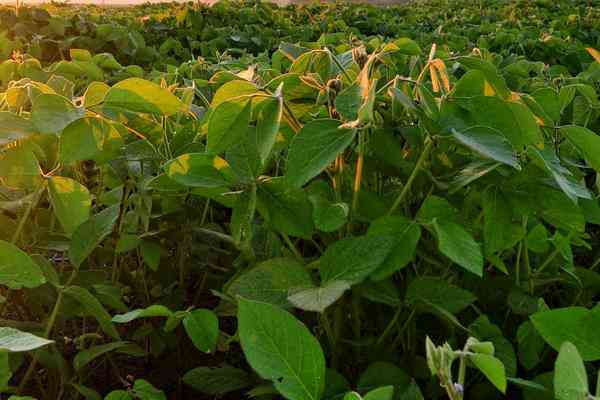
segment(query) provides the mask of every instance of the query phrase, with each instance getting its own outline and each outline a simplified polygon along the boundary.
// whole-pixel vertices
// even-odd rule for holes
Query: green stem
[[[283,233],[281,233],[282,236],[288,247],[292,252],[296,258],[301,261],[304,259],[293,243],[287,234]]]
[[[396,324],[400,315],[402,311],[402,307],[400,306],[399,305],[395,313],[383,332],[379,337],[376,343],[377,345],[381,345],[382,344],[384,340],[391,331]]]
[[[59,290],[57,298],[52,311],[45,328],[44,332],[43,337],[47,339],[49,338],[56,322],[57,317],[59,310],[62,305],[64,295],[64,291],[72,282],[75,278],[78,272],[75,268],[71,274],[65,286]],[[36,354],[34,352],[32,359],[19,385],[17,390],[17,394],[21,394],[30,378],[37,364],[38,359]]]
[[[538,275],[546,268],[547,268],[554,259],[560,252],[560,248],[557,247],[546,259],[538,269],[536,270],[534,275]],[[575,231],[571,231],[567,236],[567,241],[570,241]]]
[[[407,195],[412,185],[412,184],[423,164],[427,158],[433,146],[433,141],[429,138],[425,139],[426,144],[413,170],[401,192],[390,209],[388,215],[394,214],[393,213],[403,201]]]

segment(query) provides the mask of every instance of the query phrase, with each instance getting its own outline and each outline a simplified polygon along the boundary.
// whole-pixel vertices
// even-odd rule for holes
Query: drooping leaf
[[[136,309],[128,312],[124,314],[119,314],[112,317],[112,322],[117,323],[127,323],[139,318],[162,317],[171,317],[174,313],[166,307],[162,305],[155,304],[147,307],[143,309]]]
[[[331,281],[324,286],[318,287],[307,288],[297,291],[288,297],[289,302],[293,304],[296,307],[306,311],[322,312],[341,297],[351,287],[346,281]]]
[[[274,258],[269,260],[262,262],[239,276],[233,280],[227,289],[227,294],[233,297],[239,296],[251,300],[259,301],[272,304],[281,307],[291,307],[288,297],[292,289],[312,286],[313,282],[307,269],[301,264],[293,259],[279,258]]]
[[[46,279],[40,267],[33,261],[29,255],[11,243],[0,240],[0,284],[8,287],[12,289],[31,288],[37,287],[45,283]]]
[[[54,342],[53,341],[39,337],[27,332],[23,332],[17,329],[6,327],[0,327],[0,350],[11,352],[24,352],[34,350]]]
[[[368,277],[382,265],[396,244],[395,237],[391,235],[365,235],[367,236],[350,237],[340,240],[329,246],[319,260],[319,270],[323,284],[335,281],[345,281],[352,285],[359,283]]]
[[[435,221],[433,225],[438,238],[439,250],[450,259],[467,270],[481,277],[483,274],[483,258],[480,246],[464,228],[457,224],[451,222],[441,221]]]
[[[205,309],[195,309],[187,314],[183,320],[183,325],[188,336],[199,350],[206,353],[212,353],[216,347],[219,334],[218,318],[211,310]]]
[[[587,373],[583,361],[576,348],[573,344],[567,341],[561,345],[558,356],[555,363],[554,380],[554,387],[555,395],[557,400],[584,400],[589,398],[588,394],[589,392]]]
[[[69,249],[70,262],[76,267],[79,267],[100,243],[111,233],[118,218],[120,209],[119,204],[106,209],[91,217],[86,221],[75,229],[73,233]]]
[[[583,155],[588,164],[592,166],[596,171],[600,171],[600,136],[587,128],[573,125],[569,126],[564,126],[560,128],[560,132],[568,138]]]
[[[240,299],[238,312],[239,332],[243,351],[250,365],[265,379],[272,380],[275,387],[283,396],[291,400],[319,400],[324,389],[325,381],[325,359],[319,343],[304,325],[287,312],[272,305],[248,300]]]
[[[469,358],[473,363],[488,379],[495,387],[503,393],[505,393],[507,384],[505,370],[503,363],[498,359],[490,355],[479,353],[477,353],[470,356]]]
[[[293,187],[301,187],[311,179],[320,173],[352,142],[354,135],[354,130],[340,128],[339,121],[328,119],[309,121],[295,136],[290,146],[286,167],[286,179]]]
[[[460,131],[453,129],[451,130],[453,135],[459,142],[485,157],[502,163],[510,166],[518,170],[522,169],[521,168],[512,147],[510,143],[501,133],[494,129],[486,126],[473,126],[475,127],[466,128]]]
[[[69,286],[64,289],[63,293],[78,302],[85,311],[87,315],[94,317],[104,332],[115,340],[120,340],[120,336],[113,324],[112,325],[111,317],[101,303],[85,288],[78,286]]]
[[[89,192],[87,188],[71,178],[53,176],[48,181],[48,191],[50,196],[50,200],[55,214],[67,234],[70,235],[84,222],[89,218],[92,200]]]

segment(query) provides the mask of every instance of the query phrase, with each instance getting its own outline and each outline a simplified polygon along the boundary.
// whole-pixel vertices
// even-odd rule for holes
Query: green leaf
[[[433,224],[434,229],[437,235],[438,239],[439,250],[450,259],[467,270],[481,277],[483,274],[483,258],[480,246],[466,230],[460,225],[450,222],[436,220]]]
[[[84,94],[84,107],[89,108],[101,104],[104,100],[110,88],[106,83],[102,82],[92,82],[87,88]]]
[[[206,394],[218,396],[243,389],[251,385],[254,382],[246,371],[227,365],[223,365],[218,367],[201,367],[195,368],[187,372],[182,378],[183,382],[198,391]]]
[[[505,393],[507,384],[505,370],[503,363],[498,359],[490,355],[479,353],[477,353],[469,356],[469,360],[482,372],[495,387],[503,393]]]
[[[160,390],[156,388],[151,384],[147,381],[143,379],[136,379],[133,386],[133,391],[138,400],[167,400],[166,395]]]
[[[600,342],[598,339],[598,332],[600,332],[600,306],[590,310],[583,307],[566,307],[547,311],[543,311],[533,314],[530,318],[537,330],[545,341],[556,350],[560,350],[560,346],[567,340],[576,346],[584,361],[594,361],[600,359]]]
[[[504,79],[494,64],[491,63],[480,58],[472,57],[460,57],[458,61],[470,70],[476,70],[481,72],[497,94],[503,98],[507,98],[510,94],[510,91]]]
[[[166,307],[162,305],[155,304],[147,307],[143,309],[136,309],[128,312],[124,314],[120,314],[116,315],[112,318],[112,322],[117,323],[127,323],[139,318],[162,317],[171,317],[174,313]]]
[[[304,125],[302,129],[296,134],[292,140],[289,151],[286,167],[286,179],[292,186],[301,187],[324,170],[329,164],[335,160],[336,156],[349,146],[354,137],[355,131],[348,129],[340,128],[340,121],[329,119],[321,119],[312,121]]]
[[[366,400],[392,400],[394,393],[394,386],[386,386],[372,390],[365,395],[363,399]]]
[[[111,392],[103,399],[106,400],[133,400],[133,399],[129,393],[130,392],[128,392],[124,390],[115,390]]]
[[[421,236],[421,230],[418,224],[402,216],[395,216],[382,217],[372,222],[369,227],[368,231],[368,235],[386,235],[393,236],[395,240],[395,245],[386,258],[382,265],[373,272],[370,279],[377,280],[382,280],[407,266],[409,262],[413,260],[416,249]]]
[[[403,393],[409,386],[411,382],[410,376],[402,369],[395,365],[388,362],[377,361],[369,365],[364,372],[360,376],[356,388],[361,392],[366,392],[385,386],[393,385],[397,393]]]
[[[264,164],[268,158],[275,144],[282,117],[283,107],[283,97],[273,97],[263,102],[261,110],[259,114],[256,129],[256,146],[262,162]]]
[[[461,143],[483,156],[510,166],[518,170],[522,169],[521,168],[514,151],[509,141],[498,131],[492,128],[485,126],[475,126],[459,131],[455,129],[451,129],[453,136]]]
[[[239,334],[243,351],[250,365],[262,378],[271,380],[278,391],[286,398],[292,400],[319,400],[324,390],[325,378],[325,359],[319,343],[305,326],[286,311],[269,304],[242,299],[239,302],[238,320],[239,324]]]
[[[6,327],[0,327],[0,350],[11,352],[24,352],[34,350],[52,343],[54,341],[39,337],[27,332],[23,332],[17,329]]]
[[[560,161],[551,146],[546,146],[541,150],[531,145],[528,152],[538,160],[552,176],[555,181],[562,191],[574,202],[576,202],[578,198],[590,199],[591,195],[585,186],[579,183],[573,178],[573,174],[568,169],[561,165]]]
[[[251,98],[242,98],[240,99],[235,99],[224,102],[215,107],[211,113],[208,121],[207,144],[207,150],[212,153],[222,153],[229,149],[234,145],[243,141],[247,136],[249,132],[249,125],[251,117],[252,103]]]
[[[456,222],[459,220],[459,213],[457,209],[449,203],[448,199],[433,195],[432,195],[427,197],[421,206],[417,214],[417,220],[422,223],[426,224],[431,223],[435,220],[442,221],[442,220]]]
[[[52,206],[55,214],[67,234],[70,235],[83,223],[89,218],[92,200],[89,192],[87,188],[74,180],[66,177],[52,176],[48,181],[48,190]]]
[[[219,333],[219,325],[217,316],[211,310],[205,309],[195,309],[187,314],[183,320],[183,325],[188,336],[192,341],[196,348],[203,352],[208,353],[214,352],[217,344]]]
[[[288,297],[289,302],[293,304],[296,307],[306,311],[323,312],[329,306],[339,299],[351,287],[346,281],[331,281],[324,286],[304,289],[297,291]]]
[[[6,286],[11,289],[32,288],[38,287],[46,282],[46,278],[37,263],[26,253],[13,244],[0,240],[0,284]]]
[[[0,112],[0,145],[4,145],[12,143],[18,140],[21,140],[36,134],[37,130],[31,121],[9,112]]]
[[[564,126],[560,128],[560,133],[567,137],[583,155],[587,163],[597,171],[600,171],[600,137],[594,132],[584,127],[572,125],[570,126]]]
[[[312,218],[312,206],[306,194],[302,189],[291,187],[284,178],[278,177],[259,185],[257,195],[257,208],[259,212],[265,219],[268,226],[275,230],[292,236],[309,238],[314,229]]]
[[[110,107],[122,108],[128,110],[136,112],[162,115],[167,116],[186,111],[185,106],[180,100],[167,89],[163,88],[152,82],[138,78],[130,78],[119,82],[110,88],[105,97],[104,104]]]
[[[41,94],[33,100],[31,115],[31,121],[39,132],[44,134],[59,133],[72,122],[83,117],[83,110],[77,108],[67,99],[61,96],[54,94]]]
[[[60,159],[67,164],[87,160],[94,160],[101,162],[106,160],[115,155],[123,143],[123,139],[115,124],[103,119],[94,117],[84,117],[73,122],[66,126],[60,137]]]
[[[74,383],[69,384],[86,400],[102,400],[102,398],[100,394],[95,390],[83,385]]]
[[[324,232],[333,232],[341,228],[346,223],[349,212],[349,208],[347,204],[343,202],[334,203],[322,198],[313,198],[311,195],[310,200],[313,206],[313,220],[317,229]]]
[[[569,342],[565,342],[561,345],[558,357],[555,362],[554,381],[554,387],[555,395],[557,400],[583,400],[588,399],[589,390],[587,373],[583,362],[575,346]]]
[[[367,236],[350,237],[340,240],[329,246],[319,260],[320,265],[319,269],[323,284],[326,284],[333,281],[343,281],[347,282],[351,285],[359,283],[368,277],[381,266],[397,243],[394,236],[390,235],[365,235]]]
[[[9,147],[0,154],[0,176],[3,186],[7,186],[16,188],[33,189],[39,187],[42,182],[40,173],[41,169],[35,154],[30,146],[22,145],[24,146]]]
[[[476,298],[471,292],[460,288],[449,283],[445,280],[431,277],[422,277],[413,280],[409,285],[406,291],[405,303],[413,306],[421,304],[429,305],[433,304],[444,309],[453,314],[456,314],[463,310],[471,304],[475,302]]]
[[[153,271],[157,271],[160,263],[161,253],[162,249],[160,245],[153,241],[143,240],[140,247],[143,259],[146,264]]]
[[[93,346],[85,350],[83,350],[77,353],[73,360],[73,366],[76,371],[79,371],[92,361],[97,358],[107,353],[111,352],[120,348],[125,347],[131,345],[131,342],[121,341],[114,342],[100,345]]]
[[[119,205],[115,205],[104,210],[90,218],[82,224],[78,226],[73,233],[69,249],[69,254],[71,263],[78,268],[83,262],[104,239],[111,233],[119,215],[120,209]]]
[[[272,304],[281,307],[291,307],[288,297],[292,289],[296,288],[311,287],[313,282],[307,269],[296,260],[283,258],[272,258],[272,259],[262,262],[235,278],[227,288],[226,293],[234,298],[239,296],[248,299]]]
[[[508,248],[513,244],[512,211],[508,200],[498,186],[491,186],[484,191],[482,201],[484,220],[484,236],[485,254],[491,254]]]
[[[164,167],[165,172],[169,178],[178,183],[190,187],[215,188],[229,185],[228,177],[231,176],[229,164],[223,159],[217,156],[201,153],[184,154],[168,162]]]
[[[531,321],[524,321],[519,327],[517,331],[518,353],[521,364],[528,370],[530,370],[537,366],[540,361],[545,344],[541,336],[539,335]]]
[[[75,300],[80,304],[87,314],[95,318],[104,332],[115,340],[120,340],[120,336],[111,321],[111,317],[96,297],[95,297],[86,289],[79,286],[69,286],[62,291],[65,295],[70,297]]]

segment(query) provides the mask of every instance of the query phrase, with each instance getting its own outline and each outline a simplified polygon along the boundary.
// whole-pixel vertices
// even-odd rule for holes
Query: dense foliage
[[[108,8],[50,5],[40,8],[0,8],[0,391],[13,399],[49,399],[284,398],[292,400],[542,399],[579,400],[600,398],[600,383],[595,383],[600,357],[600,229],[600,98],[600,9],[594,1],[458,0],[379,8],[367,5],[317,4],[281,8],[258,2]]]

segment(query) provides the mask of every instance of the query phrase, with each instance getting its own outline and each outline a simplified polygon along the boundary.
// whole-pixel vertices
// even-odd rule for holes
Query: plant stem
[[[288,247],[292,252],[296,258],[301,261],[304,259],[293,243],[287,234],[283,233],[281,233],[282,236]]]
[[[37,190],[36,195],[31,199],[31,200],[19,222],[19,223],[11,239],[11,243],[16,245],[17,241],[18,241],[26,222],[31,214],[34,208],[37,204],[41,196],[41,195],[45,188],[45,186]]]
[[[64,291],[72,282],[75,278],[77,274],[78,270],[74,268],[66,284],[58,291],[58,295],[44,331],[43,337],[47,339],[49,338],[56,322],[57,316],[63,300],[64,295]],[[23,391],[35,368],[37,364],[37,355],[34,353],[31,361],[19,385],[17,390],[17,394],[21,394]]]
[[[535,271],[534,275],[538,275],[546,268],[547,268],[554,259],[560,252],[560,248],[557,247],[553,252],[549,254],[549,255],[539,268]],[[569,241],[572,237],[575,231],[571,231],[567,236],[566,240]]]
[[[433,146],[433,141],[429,138],[425,138],[425,147],[422,152],[413,170],[401,192],[393,204],[388,213],[388,215],[394,214],[394,212],[403,201],[407,195],[412,185],[412,184],[423,164],[427,158]]]
[[[402,311],[402,307],[398,305],[398,307],[392,318],[386,327],[383,332],[379,337],[376,343],[376,345],[380,345],[387,336],[391,331],[396,324],[400,315]]]
[[[358,158],[356,164],[355,178],[354,183],[353,194],[353,198],[351,212],[352,219],[353,219],[357,209],[359,201],[359,196],[361,188],[363,168],[364,158],[364,131],[361,130],[358,134],[358,139],[359,143],[358,148]]]

